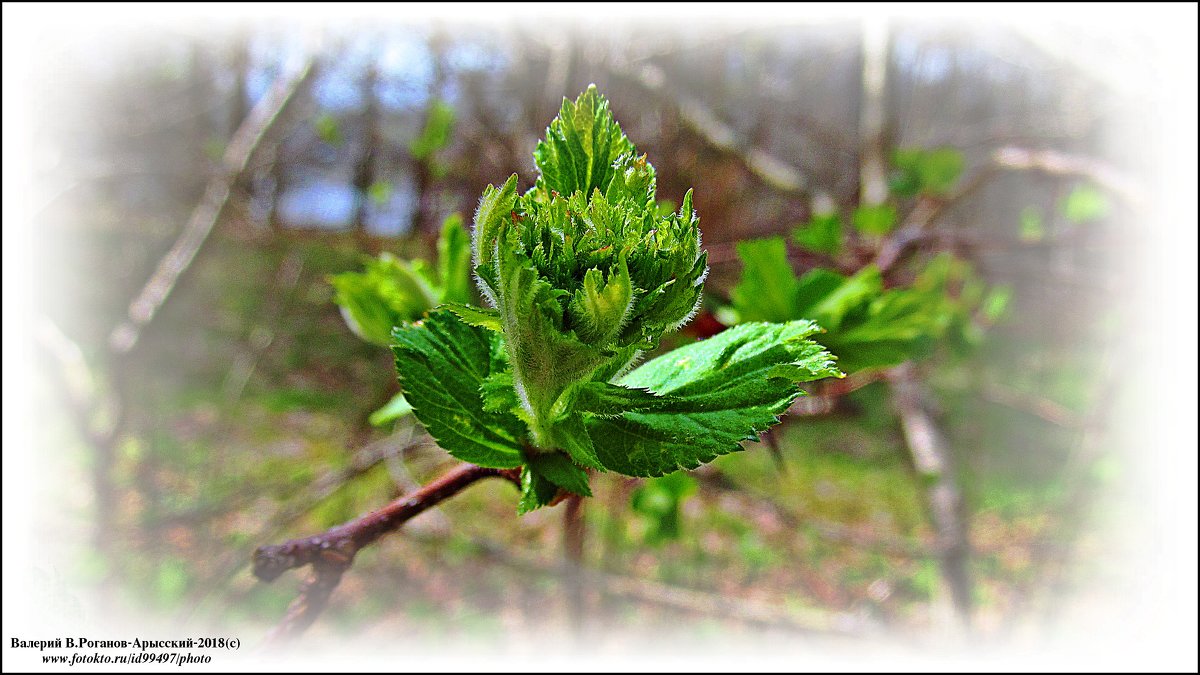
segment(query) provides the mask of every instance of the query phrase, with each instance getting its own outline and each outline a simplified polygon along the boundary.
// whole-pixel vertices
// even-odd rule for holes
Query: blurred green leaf
[[[329,280],[335,290],[335,301],[342,309],[346,322],[357,335],[373,343],[383,345],[389,344],[393,327],[419,319],[425,312],[443,303],[466,303],[470,301],[471,271],[470,241],[459,214],[455,213],[446,218],[438,244],[438,260],[436,268],[423,259],[402,261],[387,253],[366,261],[362,272],[347,272],[330,276]]]
[[[1012,298],[1012,287],[1005,285],[1001,285],[991,289],[985,298],[982,303],[982,312],[989,323],[994,323],[1001,319],[1007,311]]]
[[[374,426],[384,426],[389,423],[408,415],[412,411],[412,407],[401,392],[392,397],[387,404],[372,413],[369,417],[369,422]]]
[[[936,256],[907,288],[886,289],[879,269],[869,264],[850,278],[827,269],[813,269],[795,282],[785,278],[790,270],[779,242],[764,241],[739,244],[739,252],[747,263],[733,298],[733,307],[723,315],[730,322],[745,321],[748,315],[783,321],[804,318],[815,321],[827,332],[816,338],[838,358],[841,370],[848,373],[887,367],[930,354],[938,340],[951,335],[950,347],[957,350],[979,342],[981,328],[973,318],[976,311],[1001,312],[1008,299],[1002,288],[990,295],[986,286],[971,270],[969,265],[948,254]],[[794,298],[789,307],[778,297],[782,291]]]
[[[921,149],[895,149],[892,156],[892,163],[893,169],[889,179],[889,190],[894,196],[909,197],[916,195],[921,189],[920,166],[924,153]]]
[[[1021,241],[1033,243],[1041,241],[1045,236],[1044,218],[1041,211],[1036,207],[1031,205],[1023,208],[1020,214],[1020,230],[1019,237]]]
[[[824,291],[810,304],[802,301],[808,299],[802,296],[800,306],[806,309],[804,316],[811,317],[828,331],[835,331],[842,327],[843,320],[857,310],[866,306],[869,301],[883,292],[883,280],[879,269],[873,265],[868,265],[850,278],[821,270],[821,273],[811,272],[802,282],[805,293],[814,293]],[[836,285],[831,285],[835,278],[839,281]]]
[[[364,272],[348,272],[331,276],[329,280],[335,289],[335,302],[342,307],[343,315],[351,329],[362,338],[379,345],[388,345],[393,327],[418,318],[426,311],[438,304],[439,294],[430,281],[427,265],[420,261],[420,265],[399,260],[385,252],[380,257],[366,261]]]
[[[367,189],[367,197],[374,203],[379,206],[385,205],[390,200],[393,193],[393,187],[391,183],[383,180],[378,180],[371,184]]]
[[[682,472],[675,472],[658,478],[646,480],[641,486],[632,493],[630,503],[632,510],[648,522],[648,526],[645,537],[645,544],[658,545],[666,541],[679,538],[681,531],[681,507],[685,500],[696,492],[697,486],[696,480]]]
[[[338,147],[345,141],[338,121],[336,117],[330,113],[326,112],[321,114],[312,121],[314,131],[320,140],[332,146]]]
[[[964,157],[959,150],[948,147],[942,147],[926,151],[920,161],[918,169],[922,191],[936,195],[943,195],[952,190],[957,183],[963,171],[964,165]]]
[[[425,125],[420,135],[410,143],[409,148],[411,156],[418,161],[426,161],[449,144],[455,122],[456,112],[453,106],[446,101],[436,100],[430,103]]]
[[[897,223],[898,216],[895,206],[888,204],[879,204],[877,205],[863,205],[856,208],[853,214],[853,225],[861,232],[868,235],[881,236],[891,231]]]
[[[842,224],[840,215],[836,213],[814,214],[808,223],[796,229],[793,235],[794,241],[800,246],[814,252],[835,256],[840,253],[842,242]]]
[[[1077,224],[1085,223],[1101,219],[1108,215],[1110,208],[1109,200],[1105,194],[1090,184],[1081,184],[1072,190],[1063,201],[1061,207],[1063,215],[1070,221]]]
[[[465,304],[470,302],[471,270],[472,265],[471,241],[463,223],[463,217],[458,213],[452,213],[444,220],[438,244],[438,280],[441,286],[440,301],[444,303],[460,303]]]
[[[798,283],[787,257],[786,242],[780,237],[737,242],[736,250],[743,263],[742,280],[730,291],[733,305],[742,321],[763,321],[782,322],[794,317],[794,308]]]
[[[922,192],[932,195],[943,195],[951,191],[957,183],[963,172],[965,161],[962,152],[952,147],[940,147],[928,150],[912,148],[895,150],[892,155],[892,172],[889,178],[889,187],[892,194],[903,197],[910,197]]]

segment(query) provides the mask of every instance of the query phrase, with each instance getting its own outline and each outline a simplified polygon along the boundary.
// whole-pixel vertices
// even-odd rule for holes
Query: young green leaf
[[[793,234],[794,241],[800,246],[813,252],[836,256],[840,253],[842,244],[842,224],[840,214],[834,213],[814,214],[808,223],[796,229]]]
[[[518,514],[523,515],[548,504],[558,495],[559,487],[549,479],[532,469],[530,465],[522,467],[521,478],[521,498],[518,504]]]
[[[462,216],[456,212],[445,218],[437,247],[438,253],[438,280],[441,286],[439,295],[441,303],[470,303],[471,267],[471,251],[470,238],[465,229]]]
[[[605,194],[616,171],[614,165],[624,154],[632,155],[635,149],[612,116],[606,99],[591,85],[575,102],[564,100],[560,113],[546,130],[546,138],[539,142],[534,152],[535,163],[540,173],[537,185],[538,190],[546,193],[555,192],[564,196],[580,192],[589,197],[596,188]]]
[[[902,197],[910,197],[915,195],[921,190],[920,165],[925,153],[919,149],[897,149],[893,152],[892,159],[893,170],[889,180],[889,189],[892,194]]]
[[[480,390],[485,380],[495,372],[503,371],[503,359],[499,336],[489,331],[466,324],[447,310],[435,310],[420,322],[396,328],[393,334],[395,362],[402,388],[417,417],[442,448],[457,458],[485,467],[514,468],[523,464],[524,428],[511,412],[485,410]]]
[[[418,161],[423,161],[431,159],[433,155],[449,144],[455,120],[456,114],[454,107],[446,102],[441,100],[432,102],[428,111],[425,125],[420,136],[413,140],[409,147],[411,156]]]
[[[573,102],[565,100],[560,116],[553,121],[534,155],[541,174],[534,188],[517,198],[515,175],[502,188],[488,187],[477,210],[473,244],[477,278],[482,293],[495,310],[531,437],[536,448],[566,448],[579,464],[594,465],[584,441],[561,430],[563,424],[579,424],[560,403],[567,390],[579,382],[607,380],[625,369],[640,351],[655,348],[664,333],[685,323],[699,304],[707,257],[699,248],[699,227],[689,190],[678,211],[661,216],[656,208],[654,168],[635,149],[612,118],[607,102],[592,86]],[[494,326],[489,317],[454,309],[474,324]]]
[[[476,211],[470,247],[477,286],[490,308],[470,307],[447,283],[464,266],[460,233],[447,223],[436,280],[444,286],[443,307],[394,332],[397,371],[415,415],[452,455],[479,465],[508,468],[522,465],[520,513],[552,503],[564,491],[589,496],[588,470],[611,470],[635,476],[661,475],[737,450],[740,442],[773,424],[800,392],[798,383],[840,374],[831,355],[808,337],[819,330],[813,322],[753,323],[669,353],[626,374],[641,352],[656,348],[664,334],[684,324],[698,308],[707,267],[690,189],[676,211],[659,208],[654,168],[622,133],[603,97],[592,86],[574,101],[566,101],[534,153],[540,174],[533,188],[519,196],[515,174],[499,187],[487,186]],[[742,293],[747,304],[768,299],[767,291],[778,294],[779,316],[785,316],[799,288],[787,263],[784,241],[767,245],[764,270]],[[752,247],[741,251],[748,261],[757,257]]]
[[[897,212],[895,206],[888,204],[878,204],[876,205],[862,205],[855,209],[852,220],[855,227],[864,234],[876,236],[883,236],[892,230],[897,222]]]
[[[591,496],[591,491],[588,484],[588,477],[585,471],[574,464],[568,456],[561,452],[534,453],[528,457],[527,463],[532,471],[567,491],[583,496]]]
[[[731,298],[741,321],[786,321],[795,317],[794,310],[798,283],[787,256],[786,244],[781,237],[776,237],[740,242],[736,243],[736,250],[743,263],[742,280],[731,290]]]
[[[808,338],[820,329],[810,321],[797,321],[784,324],[746,323],[697,343],[670,352],[630,372],[615,385],[588,384],[577,405],[587,412],[587,429],[601,464],[607,469],[634,476],[657,476],[682,468],[689,469],[740,448],[740,441],[757,438],[757,434],[777,422],[779,417],[802,392],[796,384],[822,378],[841,376],[831,355]]]
[[[412,412],[412,407],[401,392],[393,396],[387,404],[372,413],[368,419],[370,424],[374,426],[384,426],[407,415]]]
[[[378,258],[366,261],[364,272],[348,272],[331,276],[330,281],[335,290],[335,302],[341,306],[348,324],[354,332],[364,339],[382,345],[388,344],[392,327],[413,320],[437,304],[439,295],[430,278],[422,273],[423,269],[384,253]]]
[[[366,261],[363,271],[337,274],[328,278],[335,289],[335,301],[342,309],[346,322],[356,334],[371,342],[382,345],[389,345],[392,327],[417,319],[430,309],[442,303],[466,303],[470,301],[470,279],[471,271],[469,238],[458,214],[453,214],[445,220],[438,244],[438,261],[436,270],[423,260],[402,261],[387,253]]]

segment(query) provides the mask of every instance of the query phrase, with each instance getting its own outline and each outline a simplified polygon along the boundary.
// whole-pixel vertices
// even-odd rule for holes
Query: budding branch
[[[381,509],[317,535],[292,540],[279,544],[259,547],[254,553],[253,572],[260,581],[271,582],[287,570],[311,565],[313,573],[300,595],[292,604],[283,618],[268,637],[268,642],[299,635],[316,619],[358,551],[370,545],[384,535],[399,528],[410,519],[458,493],[475,482],[490,477],[502,477],[520,486],[518,471],[485,468],[465,463],[409,495],[397,499]]]

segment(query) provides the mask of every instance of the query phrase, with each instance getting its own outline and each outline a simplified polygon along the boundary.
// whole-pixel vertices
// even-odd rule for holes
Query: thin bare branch
[[[950,463],[944,440],[935,422],[926,408],[922,386],[911,363],[906,363],[889,371],[889,381],[892,387],[894,404],[901,423],[903,434],[915,467],[924,485],[932,524],[937,534],[937,550],[940,555],[942,571],[950,590],[951,600],[964,626],[969,625],[972,606],[972,586],[968,568],[970,552],[966,521],[963,517],[962,495]]]
[[[676,93],[668,99],[674,104],[683,123],[712,147],[739,158],[748,170],[768,185],[784,193],[803,194],[809,190],[808,180],[802,172],[790,163],[779,158],[764,149],[755,147],[744,147],[734,129],[699,101],[684,94]],[[646,63],[639,65],[613,65],[614,74],[630,79],[644,89],[655,94],[663,95],[666,76],[659,67]]]
[[[1034,170],[1061,176],[1076,176],[1086,178],[1117,195],[1137,209],[1148,203],[1145,192],[1136,180],[1110,165],[1098,159],[1064,153],[1052,150],[1037,150],[1005,145],[992,153],[992,162],[1000,168],[1012,170]]]
[[[141,332],[157,313],[210,234],[230,198],[231,186],[245,172],[252,155],[265,135],[300,89],[316,72],[310,56],[279,78],[267,93],[251,111],[230,142],[222,158],[222,172],[210,180],[204,194],[176,242],[161,260],[152,276],[129,306],[126,319],[115,327],[109,337],[109,349],[117,355],[127,354],[136,345]]]
[[[399,528],[410,519],[458,493],[475,482],[491,477],[503,477],[519,485],[519,477],[514,471],[485,468],[464,463],[410,495],[399,498],[386,506],[361,518],[333,528],[318,535],[291,540],[282,544],[262,546],[254,552],[253,573],[260,580],[270,582],[287,570],[312,565],[312,575],[299,596],[292,604],[282,620],[268,636],[269,642],[297,636],[309,627],[325,606],[329,597],[359,550],[370,545],[384,535]]]
[[[1084,427],[1085,421],[1083,417],[1063,405],[1041,395],[1019,391],[999,383],[985,383],[981,389],[980,395],[985,400],[1033,415],[1050,423],[1066,428],[1078,429]]]

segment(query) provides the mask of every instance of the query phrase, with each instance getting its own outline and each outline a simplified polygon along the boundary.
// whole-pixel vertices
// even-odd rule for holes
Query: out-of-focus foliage
[[[851,277],[827,269],[814,269],[798,278],[793,273],[783,238],[778,237],[739,243],[737,249],[743,263],[742,279],[731,293],[733,311],[723,314],[728,321],[783,321],[809,317],[827,331],[819,339],[838,357],[841,370],[853,372],[883,368],[928,355],[940,339],[958,346],[977,344],[982,334],[976,315],[982,310],[990,322],[1003,313],[1008,293],[1002,287],[989,292],[967,263],[947,253],[934,258],[908,287],[886,289],[878,268],[869,264]]]
[[[793,239],[797,245],[812,251],[836,257],[842,251],[842,223],[841,216],[835,212],[814,214],[809,222],[798,227],[793,234]]]
[[[897,225],[898,215],[895,205],[884,203],[885,204],[861,205],[855,208],[852,217],[852,221],[856,229],[864,235],[879,237],[888,233]]]
[[[681,506],[691,496],[695,494],[697,487],[696,480],[681,471],[657,478],[647,480],[632,493],[630,503],[632,510],[647,524],[643,540],[647,544],[658,545],[666,541],[679,538],[681,534]]]
[[[410,155],[418,161],[426,163],[435,177],[444,177],[448,171],[448,166],[437,160],[437,154],[451,142],[456,116],[455,108],[447,101],[438,100],[430,102],[425,124],[420,135],[409,144]]]
[[[968,263],[943,252],[926,263],[909,285],[886,288],[883,276],[875,264],[867,264],[850,276],[819,267],[797,277],[789,259],[787,243],[781,236],[737,242],[736,249],[743,266],[740,280],[730,291],[731,304],[718,312],[725,322],[814,320],[827,332],[819,338],[839,359],[839,366],[847,373],[881,369],[930,355],[939,341],[958,349],[980,342],[983,324],[997,321],[1007,304],[1009,290],[1000,286],[989,291]],[[920,195],[945,196],[957,185],[964,168],[963,154],[954,148],[904,149],[892,153],[893,170],[889,185],[892,198]],[[816,214],[792,232],[796,245],[837,259],[854,233],[843,230],[838,212]],[[898,207],[892,202],[856,206],[851,219],[857,233],[870,242],[890,233],[898,223]],[[1023,227],[1032,229],[1031,215],[1022,217]]]
[[[339,146],[343,144],[344,138],[340,125],[337,119],[333,114],[327,112],[321,114],[314,119],[312,123],[313,129],[320,140],[332,146]]]
[[[401,260],[388,253],[366,261],[364,271],[343,273],[331,276],[330,281],[336,291],[335,301],[342,309],[347,325],[360,337],[376,344],[388,346],[393,327],[421,318],[426,311],[442,303],[469,303],[470,265],[470,244],[460,215],[453,214],[445,220],[438,244],[438,260],[436,268],[423,259]]]
[[[470,299],[470,242],[459,214],[453,214],[445,219],[437,247],[438,255],[436,267],[421,259],[403,261],[386,252],[365,262],[365,270],[361,272],[347,272],[330,276],[329,280],[336,292],[335,301],[341,308],[344,320],[354,333],[372,343],[386,346],[391,343],[391,334],[395,327],[418,319],[435,306],[445,303],[467,303]],[[383,426],[410,413],[412,408],[401,391],[381,408],[370,414],[369,421],[376,426]]]
[[[1108,215],[1111,207],[1108,199],[1103,192],[1088,184],[1079,184],[1065,198],[1062,203],[1061,208],[1063,215],[1070,221],[1077,224],[1098,220]]]
[[[958,182],[964,168],[965,162],[962,152],[954,148],[941,147],[933,149],[905,148],[894,151],[892,157],[892,172],[889,182],[889,188],[894,196],[909,197],[922,193],[937,196],[943,196],[949,193]]]

